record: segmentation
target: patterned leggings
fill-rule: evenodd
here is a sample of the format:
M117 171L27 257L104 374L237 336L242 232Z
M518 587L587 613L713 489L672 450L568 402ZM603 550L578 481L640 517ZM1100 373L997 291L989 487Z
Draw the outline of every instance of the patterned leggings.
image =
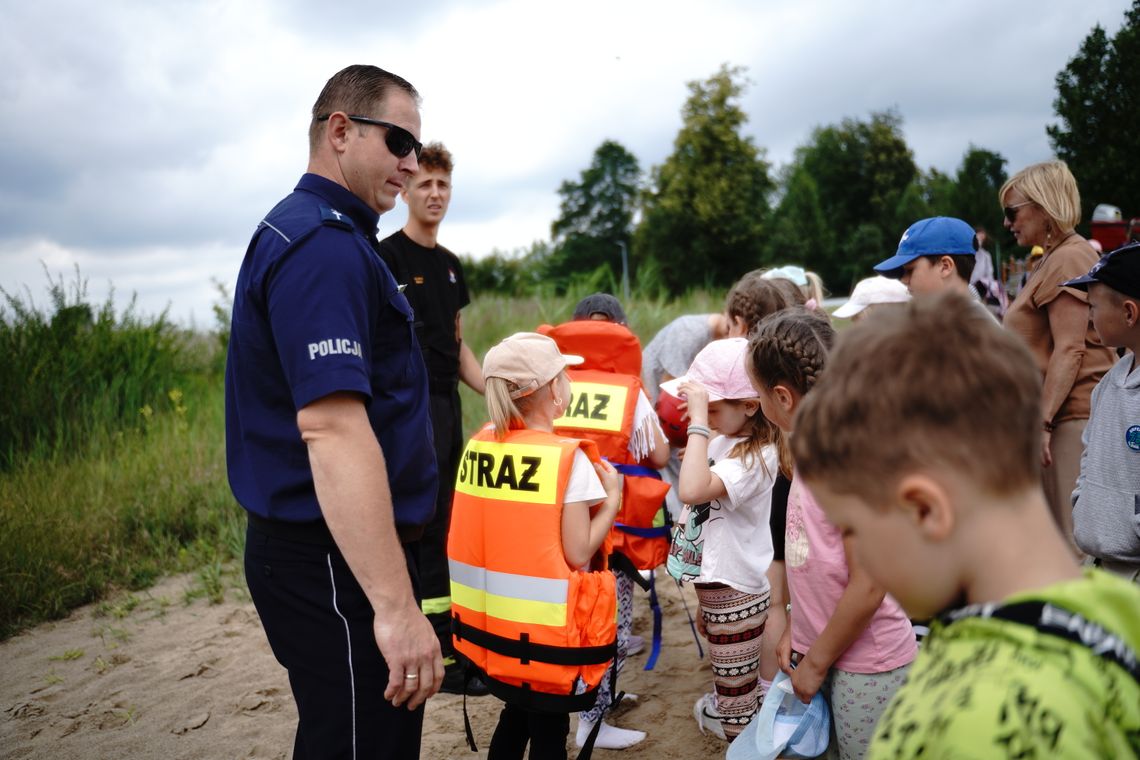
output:
M694 583L706 632L715 684L716 709L726 735L730 740L740 733L758 711L762 697L760 693L758 677L761 639L770 601L770 593L766 591L759 595L742 592L722 584Z
M612 668L617 667L619 674L624 664L632 627L634 586L633 580L624 573L615 571L618 616L617 627L617 658L607 671L599 687L597 700L594 707L579 714L579 720L593 722L601 719L608 707L613 696L610 686Z

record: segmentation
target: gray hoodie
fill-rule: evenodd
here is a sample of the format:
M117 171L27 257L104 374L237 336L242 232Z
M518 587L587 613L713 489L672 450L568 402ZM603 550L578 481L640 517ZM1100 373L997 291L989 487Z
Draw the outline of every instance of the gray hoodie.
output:
M1075 541L1082 551L1101 560L1140 566L1140 367L1132 371L1133 355L1128 353L1116 363L1093 390L1091 398L1091 414L1083 435L1084 450L1079 477L1072 498Z

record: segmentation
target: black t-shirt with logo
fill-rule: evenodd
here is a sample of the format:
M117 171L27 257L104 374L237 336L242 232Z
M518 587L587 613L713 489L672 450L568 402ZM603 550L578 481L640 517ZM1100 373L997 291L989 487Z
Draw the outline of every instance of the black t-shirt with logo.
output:
M406 286L404 294L414 310L416 331L430 378L439 381L452 381L458 378L459 343L456 337L456 322L459 311L469 304L470 300L459 259L452 253L442 246L427 248L416 243L401 230L383 240L380 245L380 254L398 283Z

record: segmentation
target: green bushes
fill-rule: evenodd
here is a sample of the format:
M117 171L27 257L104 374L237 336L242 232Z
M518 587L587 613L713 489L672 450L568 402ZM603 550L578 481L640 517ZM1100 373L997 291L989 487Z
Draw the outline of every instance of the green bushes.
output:
M170 408L167 392L183 384L186 377L200 373L202 359L193 339L168 322L164 314L149 320L134 315L134 302L117 318L110 298L99 308L86 303L86 285L77 272L73 284L48 277L51 313L40 309L28 298L0 290L5 302L0 308L0 399L0 471L10 470L17 462L29 458L43 459L81 450L90 439L137 423L140 413Z
M37 308L31 298L5 292L0 314L0 349L7 360L0 365L0 578L0 639L28 624L58 616L115 588L143 589L164 573L226 560L240 553L245 516L232 499L225 477L223 399L219 337L189 333L169 323L164 315L148 319L135 315L133 303L117 317L110 299L98 308L88 304L85 285L77 273L73 284L49 278L50 311Z
M165 573L193 570L240 556L244 538L245 514L233 499L226 480L224 454L223 394L220 382L197 381L183 392L174 411L154 414L132 427L107 435L100 434L74 456L20 462L0 477L0 639L38 621L61 617L76 606L99 599L113 588L146 589Z

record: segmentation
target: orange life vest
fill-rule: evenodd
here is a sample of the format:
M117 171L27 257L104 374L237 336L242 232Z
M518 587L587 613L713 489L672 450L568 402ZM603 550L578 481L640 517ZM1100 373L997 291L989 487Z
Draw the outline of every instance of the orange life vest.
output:
M554 326L543 324L535 330L554 339L562 353L582 356L586 362L577 369L591 369L640 377L642 360L640 340L625 325L599 320L575 320Z
M664 500L669 487L652 469L639 466L628 447L632 432L638 396L642 388L640 378L641 351L637 338L623 325L597 320L578 320L551 327L545 324L538 329L553 338L562 353L581 355L586 362L566 371L571 381L571 395L564 415L555 421L555 431L595 441L601 453L624 474L622 503L611 534L614 551L624 554L638 570L651 570L665 563L669 548L669 529Z
M597 688L616 652L616 603L614 575L601 563L594 572L570 569L563 553L561 535L563 501L575 452L580 448L595 462L599 459L594 443L533 430L512 430L500 443L489 424L471 438L461 459L455 489L448 545L454 647L485 675L489 689L503 700L529 708L560 712L589 709L595 702ZM574 694L579 677L586 686L584 693Z

